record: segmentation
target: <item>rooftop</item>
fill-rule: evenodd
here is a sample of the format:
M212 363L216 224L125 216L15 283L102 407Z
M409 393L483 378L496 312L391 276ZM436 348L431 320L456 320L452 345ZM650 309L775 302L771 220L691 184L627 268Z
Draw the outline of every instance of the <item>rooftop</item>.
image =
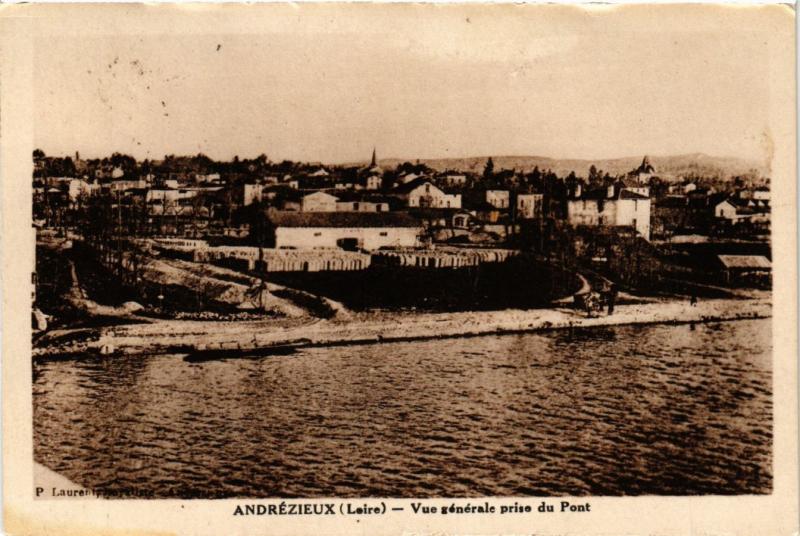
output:
M401 227L421 227L420 222L408 214L400 212L304 212L282 211L267 211L267 217L276 227Z
M720 262L727 268L740 268L763 269L767 270L771 269L771 263L766 257L753 255L718 255Z

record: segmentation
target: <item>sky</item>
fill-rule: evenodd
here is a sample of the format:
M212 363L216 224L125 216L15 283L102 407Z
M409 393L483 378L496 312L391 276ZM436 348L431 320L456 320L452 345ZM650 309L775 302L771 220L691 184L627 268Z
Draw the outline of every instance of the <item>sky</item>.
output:
M205 154L218 159L253 157L263 153L275 162L285 159L334 163L365 161L375 147L379 156L409 159L498 155L526 155L589 159L702 152L713 155L765 159L764 138L769 135L768 35L747 24L747 17L692 17L644 13L639 17L623 17L613 11L584 12L574 8L568 15L550 17L544 10L531 10L397 6L383 12L364 6L351 10L280 8L248 24L241 10L219 21L201 19L192 27L145 26L136 16L125 30L89 25L39 35L34 43L34 143L48 154L75 154L91 158L119 151L140 158L161 158L166 154Z

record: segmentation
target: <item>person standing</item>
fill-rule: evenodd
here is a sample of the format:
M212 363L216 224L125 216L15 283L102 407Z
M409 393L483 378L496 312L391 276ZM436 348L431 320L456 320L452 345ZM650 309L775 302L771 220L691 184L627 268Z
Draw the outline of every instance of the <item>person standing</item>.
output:
M609 316L613 314L618 291L617 292L617 287L615 283L612 283L608 292L608 296L607 300L608 306L608 314Z

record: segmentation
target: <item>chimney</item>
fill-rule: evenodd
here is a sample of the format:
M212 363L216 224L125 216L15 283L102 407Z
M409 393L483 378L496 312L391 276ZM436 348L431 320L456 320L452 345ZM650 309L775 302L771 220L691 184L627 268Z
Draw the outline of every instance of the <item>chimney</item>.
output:
M579 183L575 185L574 190L574 197L576 198L580 198L582 193L582 188L580 183Z
M613 185L608 186L607 191L607 197L610 198L614 198L615 192L615 185L611 184Z

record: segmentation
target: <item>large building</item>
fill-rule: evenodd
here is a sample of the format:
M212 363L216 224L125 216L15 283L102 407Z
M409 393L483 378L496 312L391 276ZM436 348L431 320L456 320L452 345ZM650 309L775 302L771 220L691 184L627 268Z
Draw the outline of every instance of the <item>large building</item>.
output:
M521 219L532 219L541 218L543 214L543 194L539 193L533 193L523 194L521 193L516 196L517 217Z
M509 207L510 194L508 190L487 190L485 193L485 198L486 202L498 209L508 209Z
M567 201L567 220L572 225L620 227L624 226L634 228L645 240L650 240L650 213L651 205L650 198L639 193L628 189L620 183L603 188L585 192L579 187L572 198Z
M317 248L333 248L374 250L383 247L413 247L418 245L419 237L422 232L422 226L418 220L405 213L379 212L302 212L270 211L266 213L269 229L267 246L278 248L312 249Z
M461 199L461 194L449 194L434 185L429 181L423 178L420 178L397 187L392 194L393 195L405 201L406 206L413 208L445 208L458 209L462 208Z

